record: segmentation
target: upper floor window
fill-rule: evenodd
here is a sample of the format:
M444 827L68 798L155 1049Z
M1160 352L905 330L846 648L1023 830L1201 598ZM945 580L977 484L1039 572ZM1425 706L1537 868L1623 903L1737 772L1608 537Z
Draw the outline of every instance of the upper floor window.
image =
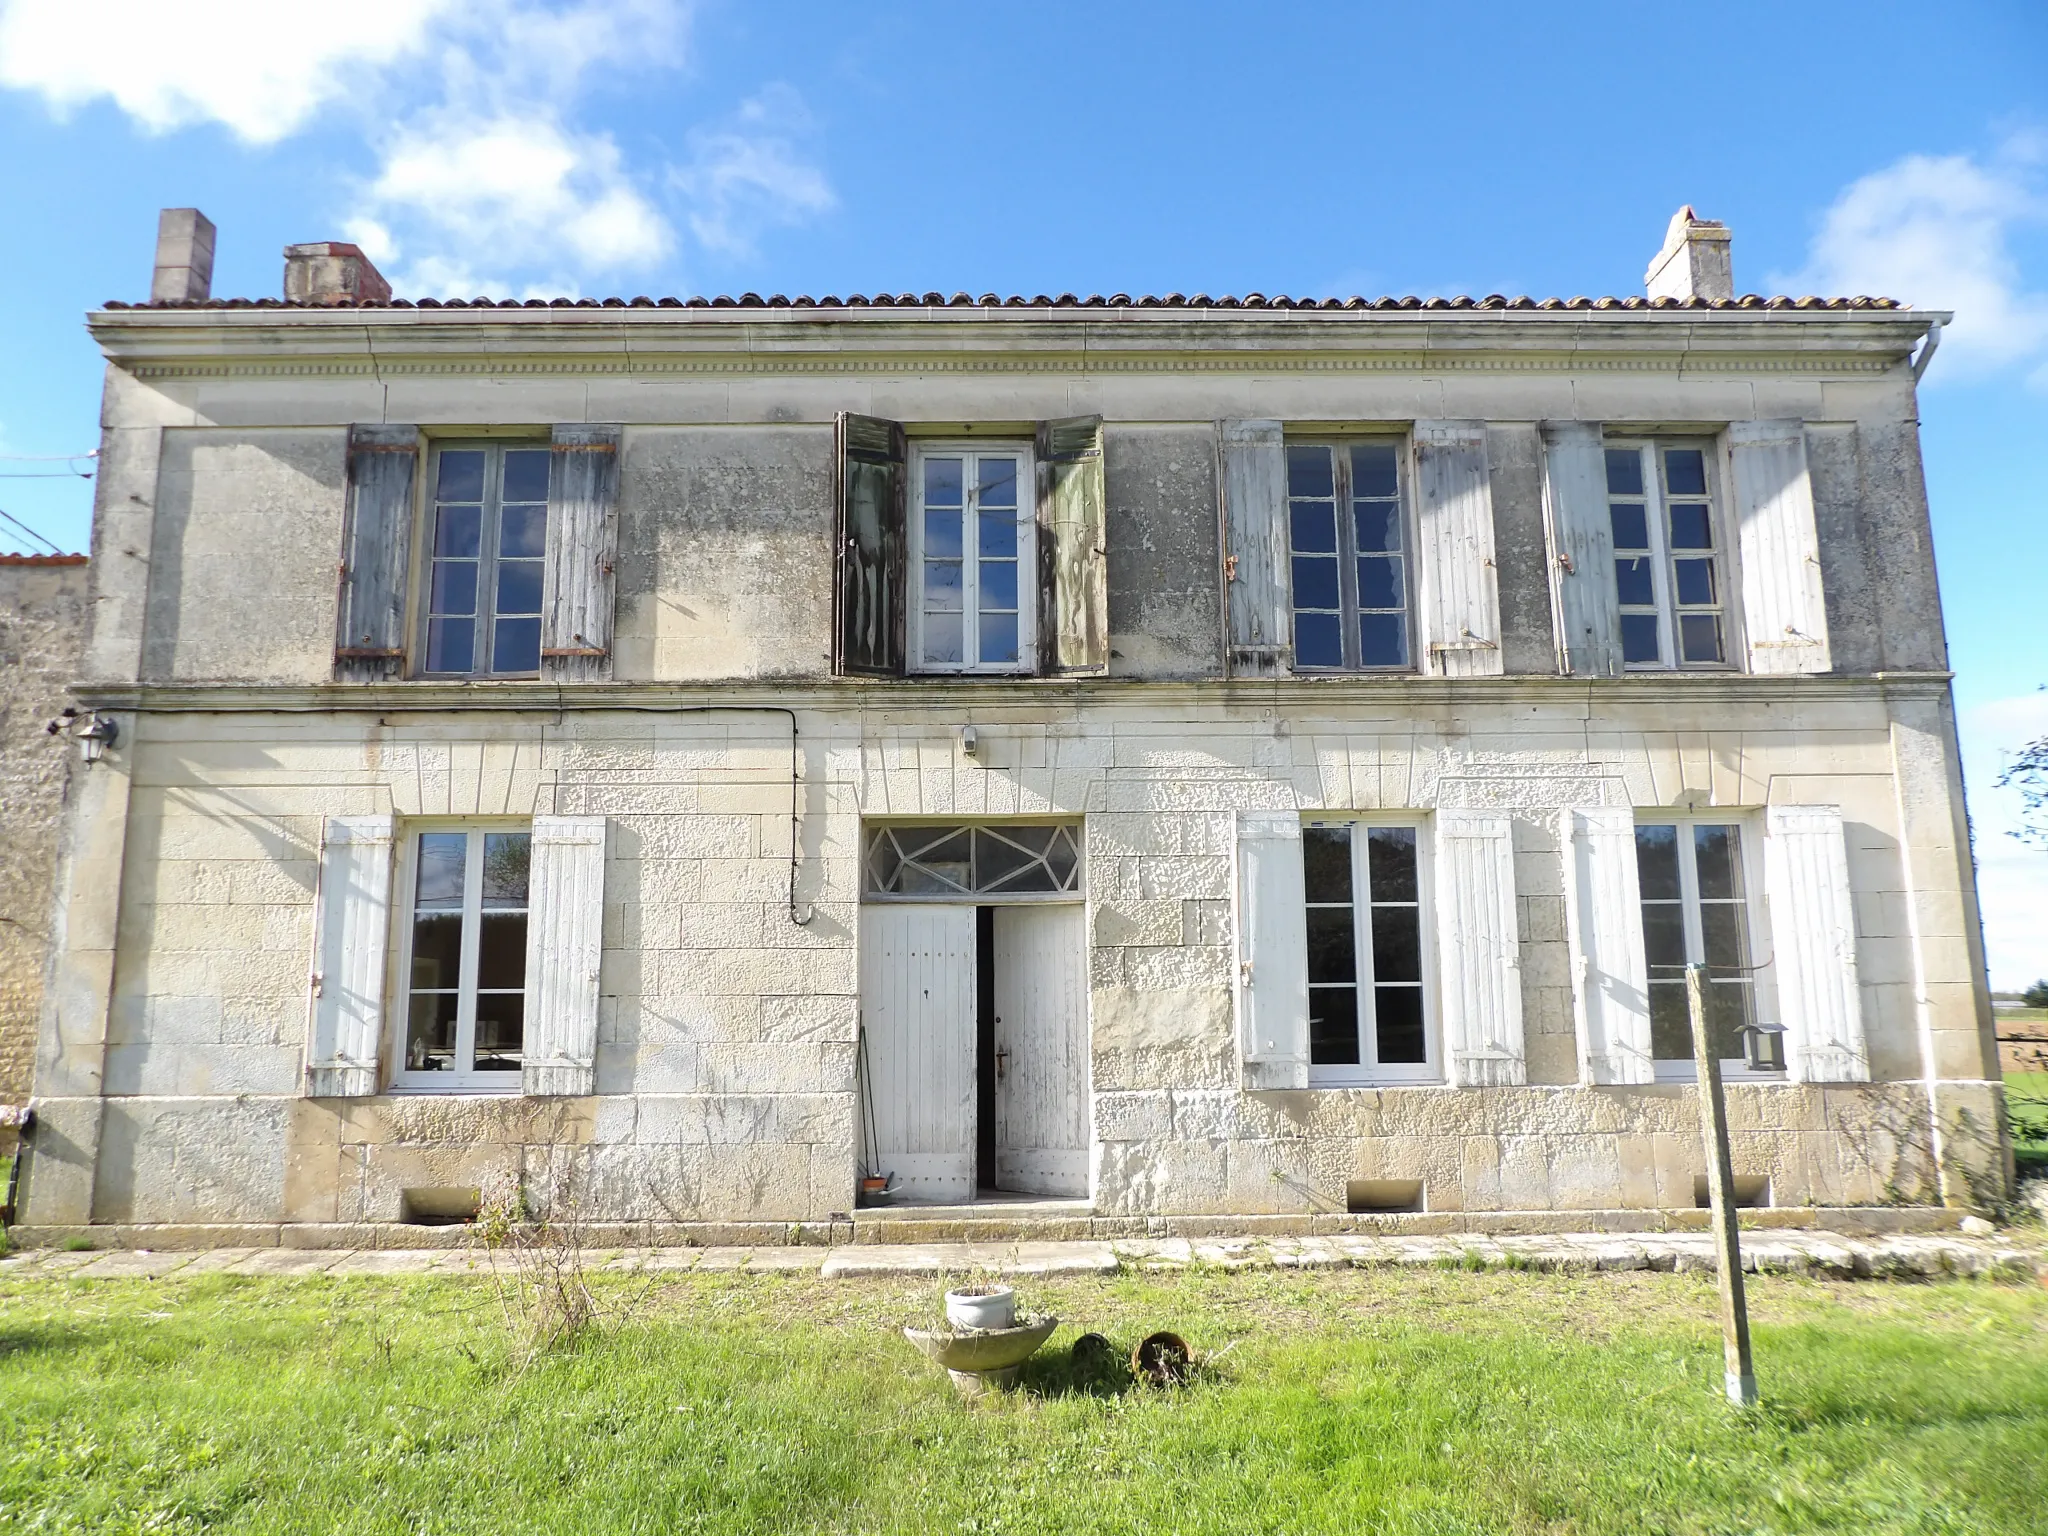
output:
M527 977L527 930L531 836L526 830L474 828L420 831L411 841L411 898L404 970L406 981L403 1046L396 1077L398 1086L518 1092L521 1084Z
M424 614L424 673L445 676L534 676L539 672L551 452L546 445L489 443L440 445L432 456L427 544L428 583Z
M1684 967L1703 962L1708 968L1706 1007L1708 1028L1726 1072L1743 1072L1743 1030L1758 1020L1758 979L1753 964L1751 892L1756 888L1744 825L1729 820L1639 819L1635 834L1650 1001L1652 1054L1659 1077L1687 1078L1693 1074L1693 1040Z
M1605 459L1615 558L1615 582L1624 665L1630 668L1719 667L1729 662L1725 617L1726 565L1711 485L1710 456L1703 446L1667 443L1609 444Z
M910 639L914 670L930 672L1029 672L1036 661L1036 554L1032 451L1023 445L973 444L920 446L913 465L912 566L915 576Z
M1287 443L1286 466L1295 670L1403 669L1410 665L1410 577L1397 445L1391 442Z
M1434 1080L1441 1075L1430 1030L1424 958L1427 950L1421 843L1416 825L1373 825L1357 821L1305 825L1301 848L1306 902L1309 1054L1312 1081L1329 1084Z

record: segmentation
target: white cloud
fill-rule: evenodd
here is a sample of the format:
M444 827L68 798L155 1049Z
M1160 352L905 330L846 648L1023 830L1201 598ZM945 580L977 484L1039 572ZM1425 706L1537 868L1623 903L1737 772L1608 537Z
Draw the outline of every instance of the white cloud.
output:
M1941 338L1942 355L1931 377L1960 376L2038 360L2048 353L2048 290L2032 285L2013 253L2013 235L2048 216L2048 199L2042 188L2040 145L2018 136L1989 157L1911 155L1848 186L1825 213L1802 270L1770 278L1777 292L1892 296L1921 308L1952 309L1957 317Z
M1973 831L1988 968L1994 988L2014 991L2048 974L2048 852L2011 836L2022 824L2018 790L1996 786L1996 777L2025 743L2048 736L2048 691L1986 702L1966 712L1960 722Z
M778 83L743 104L729 125L691 133L692 162L672 172L672 182L695 203L689 218L690 231L706 249L730 256L748 256L758 233L768 226L789 223L830 210L837 201L824 175L797 153L793 139L809 128L809 117L797 92Z

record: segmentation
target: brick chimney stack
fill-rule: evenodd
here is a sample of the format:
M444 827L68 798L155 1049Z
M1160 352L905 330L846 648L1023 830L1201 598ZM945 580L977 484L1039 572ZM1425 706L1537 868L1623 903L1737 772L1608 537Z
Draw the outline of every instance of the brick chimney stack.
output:
M203 302L209 299L217 228L196 208L169 208L161 211L150 302Z
M319 305L368 304L387 304L392 296L391 286L357 245L340 242L316 242L285 246L284 298Z
M1661 250L1649 265L1645 279L1648 298L1668 297L1683 300L1726 300L1734 297L1730 230L1722 222L1699 219L1689 204L1673 215Z

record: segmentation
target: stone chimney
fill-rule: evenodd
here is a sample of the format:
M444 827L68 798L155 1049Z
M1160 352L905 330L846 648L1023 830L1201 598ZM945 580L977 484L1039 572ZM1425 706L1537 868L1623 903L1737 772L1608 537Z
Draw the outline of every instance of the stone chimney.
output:
M1662 248L1646 270L1646 293L1651 299L1669 297L1683 301L1733 299L1731 233L1723 223L1699 219L1689 204L1673 215Z
M216 230L214 224L195 208L171 208L160 211L158 239L150 295L151 302L202 302L209 299L214 256Z
M285 246L284 298L317 305L387 304L393 295L389 284L357 245L340 242L317 242Z

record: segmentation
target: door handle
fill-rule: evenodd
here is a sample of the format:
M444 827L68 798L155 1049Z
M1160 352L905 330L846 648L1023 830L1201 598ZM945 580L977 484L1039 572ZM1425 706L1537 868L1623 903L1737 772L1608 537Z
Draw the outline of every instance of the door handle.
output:
M999 1048L996 1053L997 1078L999 1082L1006 1076L1006 1064L1009 1053L1006 1048Z

